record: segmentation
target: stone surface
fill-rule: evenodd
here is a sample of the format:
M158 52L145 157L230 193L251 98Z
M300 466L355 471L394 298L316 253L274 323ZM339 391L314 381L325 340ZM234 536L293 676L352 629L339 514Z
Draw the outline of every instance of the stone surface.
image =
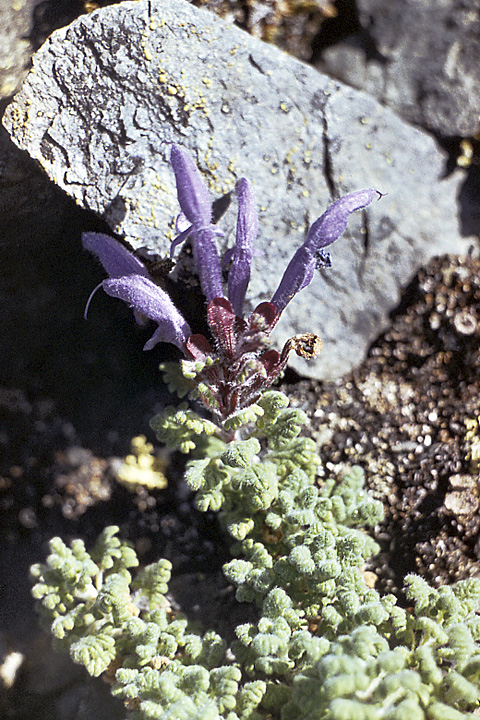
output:
M51 178L80 204L91 209L136 247L145 246L152 252L166 254L173 234L172 221L177 211L173 177L168 161L168 142L177 141L192 151L215 197L230 194L236 179L244 174L253 182L260 214L259 246L263 254L257 257L249 293L254 302L270 298L294 249L301 243L309 224L340 194L372 185L388 195L352 218L344 238L332 248L333 268L318 274L311 286L292 302L275 332L279 344L295 332L316 331L324 337L325 349L316 362L294 361L299 372L318 377L337 377L359 363L370 343L387 324L389 315L415 270L432 255L450 251L467 252L480 225L469 203L459 209L456 198L462 194L463 170L443 179L446 157L426 134L414 129L368 96L344 86L232 27L210 14L178 0L151 3L141 0L100 10L53 34L34 58L34 66L23 87L7 111L5 124L17 144L38 160ZM234 200L221 221L229 244L235 220Z
M325 50L317 67L358 88L364 89L397 111L405 118L441 136L471 136L480 131L480 14L478 0L437 0L434 4L429 0L396 0L390 3L383 0L357 0L358 14L361 30Z
M32 23L31 18L34 7L38 0L0 0L0 98L8 97L12 95L25 77L31 54L31 45L28 37Z

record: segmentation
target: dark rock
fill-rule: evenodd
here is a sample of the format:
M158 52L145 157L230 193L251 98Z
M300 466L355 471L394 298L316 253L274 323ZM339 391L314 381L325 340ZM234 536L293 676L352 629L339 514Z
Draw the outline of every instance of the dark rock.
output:
M333 0L305 0L300 3L294 0L193 0L192 4L198 7L207 8L229 22L233 22L253 36L274 44L290 54L304 60L309 60L312 53L311 45L313 38L317 35L326 19L337 16L337 9Z
M177 207L172 173L168 163L168 144L174 140L191 149L216 198L230 194L238 177L244 175L253 182L261 217L259 245L264 254L256 258L249 296L253 303L270 298L294 249L302 240L309 224L340 194L371 185L389 195L352 218L346 236L333 250L334 269L319 274L310 287L288 307L276 333L278 344L297 332L314 331L322 335L326 349L315 362L293 361L302 373L331 378L346 372L361 359L370 343L388 323L388 316L417 267L437 252L468 251L476 225L468 205L461 225L456 201L465 175L461 170L442 181L446 156L427 135L414 129L367 96L335 82L201 10L178 0L152 5L143 0L100 10L55 33L36 55L32 72L7 112L5 123L16 143L30 153L60 187L98 215L134 245L162 255L168 251ZM236 217L233 201L221 222L229 242Z
M407 120L428 129L439 136L474 136L480 129L480 18L477 0L454 0L450 2L441 2L398 0L389 3L384 0L357 0L359 29L347 36L342 42L322 49L316 67L353 86L365 90L394 109Z

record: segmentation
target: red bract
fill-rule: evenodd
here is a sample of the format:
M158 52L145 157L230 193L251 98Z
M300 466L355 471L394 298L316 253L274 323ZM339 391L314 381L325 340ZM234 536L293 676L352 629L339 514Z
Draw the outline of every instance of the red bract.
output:
M193 335L187 340L186 349L191 359L204 365L196 374L195 383L200 389L203 385L209 392L202 392L199 388L199 394L206 406L223 420L254 403L259 397L262 391L271 386L285 367L290 351L294 349L306 358L307 353L299 351L300 343L292 339L287 342L282 353L268 348L269 334L275 325L279 315L273 303L265 302L260 304L246 321L235 315L229 301L224 298L216 298L209 303L207 311L208 321L215 347L202 335ZM309 334L298 338L316 338L318 348L319 338Z

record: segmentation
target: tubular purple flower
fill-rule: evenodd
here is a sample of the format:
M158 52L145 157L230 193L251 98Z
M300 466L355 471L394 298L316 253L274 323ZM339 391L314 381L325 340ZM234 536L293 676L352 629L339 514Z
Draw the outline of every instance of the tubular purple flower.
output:
M157 323L158 327L152 337L144 346L144 350L148 350L154 347L158 342L165 342L173 344L183 350L187 339L192 333L188 324L171 300L167 293L150 280L142 275L127 275L104 280L102 286L107 294L125 301L137 311Z
M378 196L378 192L372 188L351 193L341 198L332 204L322 216L313 223L309 230L305 244L312 246L315 252L322 248L327 246L335 241L346 229L348 220L351 213L367 206Z
M351 213L370 204L377 195L377 191L371 188L349 194L332 204L323 215L314 222L310 228L304 243L296 252L287 267L280 283L271 301L276 306L279 316L292 298L312 281L317 262L324 264L329 264L329 255L323 251L325 247L333 243L345 230Z
M170 160L175 176L178 200L182 211L191 224L198 229L210 225L212 217L212 203L207 189L204 184L201 176L191 156L182 148L174 143L171 148Z
M141 275L148 278L148 270L142 262L118 241L111 237L101 233L87 232L82 234L82 243L84 248L96 256L100 261L111 278L121 277L131 275ZM102 285L101 282L92 292L87 301L83 317L87 317L90 304L93 297ZM141 325L144 321L139 314L135 311L135 319Z
M148 278L148 272L144 264L115 239L104 234L92 232L87 232L82 234L82 243L84 248L89 251L97 257L110 277L115 278L133 274L142 275Z
M215 235L222 234L211 222L212 216L212 203L207 189L193 160L183 148L173 144L171 150L171 164L175 175L178 199L183 214L192 225L182 231L172 244L171 253L177 245L190 237L192 242L193 252L202 290L208 302L217 297L223 297L221 266L215 241Z
M222 279L220 262L214 237L216 233L213 228L209 227L192 232L192 239L193 253L201 285L202 291L208 303L215 298L224 296L222 284Z
M324 250L344 232L351 213L370 204L377 193L373 188L352 193L334 203L310 227L305 240L293 256L271 301L260 303L248 317L243 318L243 307L250 276L258 223L253 192L246 179L240 179L236 186L238 204L235 246L226 252L223 259L224 269L228 268L228 299L223 295L222 272L214 236L222 234L212 222L212 204L206 187L192 159L182 147L172 145L171 159L181 211L176 222L177 239L172 242L171 250L189 238L198 277L207 302L208 339L204 334L194 333L167 293L152 280L146 266L133 254L111 237L95 233L86 233L83 238L84 247L96 255L110 276L99 285L111 296L127 302L134 310L137 320L152 319L158 327L143 348L147 350L162 342L174 343L191 362L183 370L191 390L217 418L223 439L230 441L237 435L222 425L227 418L234 416L257 401L263 391L270 386L284 369L291 351L306 359L314 357L321 348L321 339L313 333L303 333L288 339L281 352L268 348L269 337L286 305L297 293L311 282L316 268L330 263L329 253Z
M244 300L250 277L253 249L253 243L256 237L258 228L258 221L252 189L248 182L245 178L241 178L236 185L236 189L238 200L238 211L236 231L236 243L232 257L232 262L228 278L228 297L235 313L238 317L242 317Z

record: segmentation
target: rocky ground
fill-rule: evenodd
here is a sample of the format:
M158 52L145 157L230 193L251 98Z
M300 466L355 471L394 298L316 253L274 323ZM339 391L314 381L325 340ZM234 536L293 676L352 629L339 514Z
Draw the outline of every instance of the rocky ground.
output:
M375 531L382 550L374 565L380 590L398 593L406 572L418 572L436 586L479 574L478 462L479 452L478 418L480 407L479 385L480 297L480 263L475 260L445 256L434 260L415 278L392 322L392 326L372 347L366 360L350 375L336 382L314 383L303 380L286 389L311 415L312 429L321 446L325 474L338 463L357 463L365 468L369 489L385 502L386 521Z
M2 329L0 404L0 654L0 685L0 720L116 720L124 717L122 706L112 700L106 687L51 650L49 637L40 632L30 596L28 566L46 557L48 540L56 534L68 541L79 536L90 544L106 524L119 524L122 537L132 540L144 563L165 556L174 563L173 597L178 606L207 625L219 625L219 617L245 613L220 575L228 547L214 517L194 512L191 497L181 479L183 458L172 454L166 469L167 489L130 491L115 480L117 461L129 452L131 437L143 432L153 441L147 422L156 409L170 401L156 369L166 350L142 354L143 338L127 309L97 295L88 324L81 318L86 296L103 275L80 250L80 230L108 230L98 219L80 209L43 176L27 157L14 149L2 129L0 134L2 240L0 244L0 322ZM479 573L479 510L480 260L447 256L433 259L412 281L386 332L372 346L365 361L350 374L331 383L308 380L288 371L281 386L310 417L309 431L319 442L323 464L320 476L340 471L343 464L360 464L365 468L369 489L385 503L386 520L374 531L382 551L370 566L380 590L400 594L404 574L415 570L437 586ZM446 175L459 163L468 168L460 200L465 234L478 232L479 217L473 217L468 199L479 193L478 135L471 122L478 114L478 95L463 103L460 127L455 96L449 106L448 83L458 83L449 53L437 54L438 70L412 60L408 42L397 48L401 33L382 35L394 6L379 0L304 3L272 2L203 2L251 32L359 87L366 86L386 104L395 96L389 80L398 74L406 81L398 108L410 121L427 127L450 153ZM17 3L8 21L10 61L0 54L0 89L6 104L27 66L29 56L51 32L91 7L110 3L55 0L32 2ZM476 36L471 3L453 3L441 16L442 35L473 48ZM425 70L442 85L441 103L435 108L436 88L427 86L407 69ZM471 53L461 51L464 86L478 67L468 64ZM411 88L423 88L423 104L410 105ZM409 21L402 2L404 24L421 28L420 16Z
M297 405L310 415L309 431L319 442L323 464L320 476L341 471L342 464L360 464L365 468L369 489L385 502L386 520L374 531L382 550L369 568L377 577L377 589L401 594L402 579L407 572L418 572L437 586L479 573L478 473L480 392L480 261L445 256L434 260L415 278L388 331L373 345L366 360L350 376L328 383L302 379L289 371L281 386ZM232 594L220 577L227 545L213 516L206 517L192 510L191 497L181 480L182 458L174 453L167 468L168 488L151 492L127 490L114 479L112 451L127 453L130 436L144 429L153 403L153 377L147 369L142 381L134 383L128 406L129 423L114 437L97 426L95 442L83 422L59 411L64 408L61 395L48 397L29 389L3 387L0 398L4 429L11 437L7 456L1 463L0 511L1 577L8 578L2 603L4 643L12 649L26 650L26 657L13 686L6 694L6 718L55 717L83 718L94 706L100 718L118 710L97 682L85 681L83 674L50 652L45 636L39 635L29 593L28 565L45 556L47 540L57 533L67 540L82 536L88 544L108 524L120 524L122 536L132 540L145 563L162 555L174 563L173 595L181 607L208 623L217 621L215 603L235 609ZM49 663L61 663L63 680L53 679ZM207 596L210 612L202 616L203 597ZM39 660L50 657L47 666Z

